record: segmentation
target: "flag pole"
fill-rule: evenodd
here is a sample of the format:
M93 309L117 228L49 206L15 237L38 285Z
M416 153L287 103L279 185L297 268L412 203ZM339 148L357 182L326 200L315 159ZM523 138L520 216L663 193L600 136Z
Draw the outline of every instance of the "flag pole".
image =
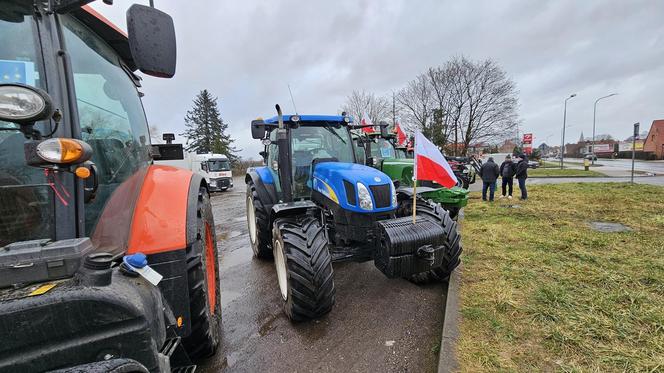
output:
M413 197L413 213L412 218L414 226L416 223L416 199L417 177L417 156L415 144L415 138L413 138L414 163L414 175L413 180L414 178Z

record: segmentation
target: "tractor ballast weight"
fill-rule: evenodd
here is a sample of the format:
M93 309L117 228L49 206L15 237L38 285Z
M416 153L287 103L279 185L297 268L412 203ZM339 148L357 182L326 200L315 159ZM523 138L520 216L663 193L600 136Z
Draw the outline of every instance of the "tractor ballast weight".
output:
M278 280L285 311L291 320L304 320L318 317L330 311L334 301L334 287L331 262L336 261L372 261L389 278L420 276L436 269L447 274L458 264L459 242L449 235L456 237L456 225L442 209L434 210L434 206L421 208L425 215L418 214L417 221L400 214L397 190L390 177L377 169L356 162L350 130L353 126L351 118L344 116L317 116L283 115L277 105L277 117L252 122L252 137L263 140L266 166L249 168L245 179L247 186L247 216L250 240L255 257L274 258Z

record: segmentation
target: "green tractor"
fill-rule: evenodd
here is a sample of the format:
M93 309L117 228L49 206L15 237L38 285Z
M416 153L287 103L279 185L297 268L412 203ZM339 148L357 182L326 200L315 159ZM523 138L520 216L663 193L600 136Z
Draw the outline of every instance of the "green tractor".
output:
M469 191L458 185L448 189L430 181L418 181L417 188L413 188L413 178L414 160L408 157L407 148L396 145L396 134L388 133L386 123L380 122L380 132L356 132L354 137L358 148L356 152L361 160L363 154L365 164L377 168L389 176L394 182L402 196L407 197L408 201L404 200L401 204L401 209L410 209L413 192L417 192L418 198L432 201L439 204L448 211L451 217L456 220L461 209L467 205Z
M406 278L417 283L446 279L458 264L461 248L457 225L440 205L427 201L418 201L416 221L397 201L407 199L383 172L359 163L356 159L350 129L355 128L349 116L307 115L282 115L277 104L278 116L265 120L259 119L252 122L252 137L263 141L265 166L248 169L245 179L247 186L247 217L250 240L255 258L274 258L278 285L285 312L290 319L296 321L320 317L331 310L335 297L332 263L339 261L372 261L389 278Z

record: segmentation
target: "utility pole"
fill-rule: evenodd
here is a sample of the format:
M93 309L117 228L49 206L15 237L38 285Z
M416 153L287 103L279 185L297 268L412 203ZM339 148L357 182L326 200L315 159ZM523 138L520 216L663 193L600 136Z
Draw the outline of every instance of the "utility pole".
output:
M632 156L631 177L631 183L633 186L634 182L634 177L635 157L635 146L636 140L639 134L639 131L640 123L638 122L634 124L633 144L632 149Z
M594 105L593 114L593 121L592 142L592 156L591 161L594 166L595 158L595 138L596 110L597 104L600 100L617 95L617 93L613 93L599 98L595 101Z
M574 93L567 98L565 99L564 106L564 115L562 133L561 147L560 162L560 168L562 171L563 167L563 162L565 149L565 145L564 143L565 139L566 119L566 113L567 101L572 98L576 97L576 93Z
M395 103L395 94L394 91L392 97L393 121L393 128L397 127L396 126L396 120Z

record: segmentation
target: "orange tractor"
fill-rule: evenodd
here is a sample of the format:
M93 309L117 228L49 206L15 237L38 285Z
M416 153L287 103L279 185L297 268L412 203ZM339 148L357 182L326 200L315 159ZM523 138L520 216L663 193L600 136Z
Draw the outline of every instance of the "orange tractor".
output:
M170 16L150 6L134 5L127 10L127 35L85 4L90 0L58 0L44 1L0 0L0 231L0 371L24 372L56 370L71 371L193 371L193 360L213 354L219 344L221 318L218 259L211 205L205 180L187 170L153 164L153 160L181 159L182 145L152 145L141 101L139 71L152 76L171 78L175 73L176 49L174 25Z

